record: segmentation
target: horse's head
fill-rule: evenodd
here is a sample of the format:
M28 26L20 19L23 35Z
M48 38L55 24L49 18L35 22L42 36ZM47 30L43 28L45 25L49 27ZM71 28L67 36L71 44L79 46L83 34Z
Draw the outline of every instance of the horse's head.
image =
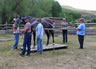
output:
M21 17L16 17L18 18L13 18L13 21L11 21L15 24L15 28L19 27L19 24L22 22Z

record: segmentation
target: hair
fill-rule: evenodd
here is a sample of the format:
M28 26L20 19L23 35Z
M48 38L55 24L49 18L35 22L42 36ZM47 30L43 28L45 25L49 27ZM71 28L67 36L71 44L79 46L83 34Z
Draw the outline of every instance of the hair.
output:
M66 21L67 21L67 18L64 18L61 20Z

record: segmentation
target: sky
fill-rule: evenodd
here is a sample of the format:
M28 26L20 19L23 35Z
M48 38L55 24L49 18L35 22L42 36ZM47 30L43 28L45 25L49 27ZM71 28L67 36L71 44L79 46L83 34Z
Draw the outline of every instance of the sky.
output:
M59 5L65 5L69 6L80 9L89 10L95 10L96 12L96 0L55 0L57 1L61 4Z

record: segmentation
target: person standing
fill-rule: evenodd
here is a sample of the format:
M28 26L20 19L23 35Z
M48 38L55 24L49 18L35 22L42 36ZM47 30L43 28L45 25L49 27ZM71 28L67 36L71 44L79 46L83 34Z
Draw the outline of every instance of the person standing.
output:
M67 29L68 25L67 20L66 18L63 18L63 22L61 23L61 27L63 38L63 43L67 43L68 42L68 38L67 33L68 35Z
M15 40L15 42L13 46L13 50L19 49L18 48L19 36L19 26L16 26L16 18L13 19L13 23L14 23L12 27L13 27L13 32Z
M84 19L82 18L80 18L80 25L76 28L78 37L78 40L80 45L80 49L83 49L84 38L85 32L85 28Z
M41 22L39 18L37 21L38 24L36 28L36 32L37 44L37 52L40 54L42 54L43 50L43 47L42 43L44 30L43 25L42 26Z
M23 45L23 49L21 53L18 55L23 56L25 55L26 48L27 46L27 56L30 56L30 52L31 42L31 25L28 18L26 17L25 16L24 20L26 24L25 24L23 32L24 32L24 38Z

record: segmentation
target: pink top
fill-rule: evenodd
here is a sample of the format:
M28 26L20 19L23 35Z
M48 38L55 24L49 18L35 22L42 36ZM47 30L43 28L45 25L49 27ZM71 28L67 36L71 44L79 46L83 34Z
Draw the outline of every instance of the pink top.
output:
M31 26L30 22L29 22L25 24L24 29L28 30L27 31L27 32L31 32Z

